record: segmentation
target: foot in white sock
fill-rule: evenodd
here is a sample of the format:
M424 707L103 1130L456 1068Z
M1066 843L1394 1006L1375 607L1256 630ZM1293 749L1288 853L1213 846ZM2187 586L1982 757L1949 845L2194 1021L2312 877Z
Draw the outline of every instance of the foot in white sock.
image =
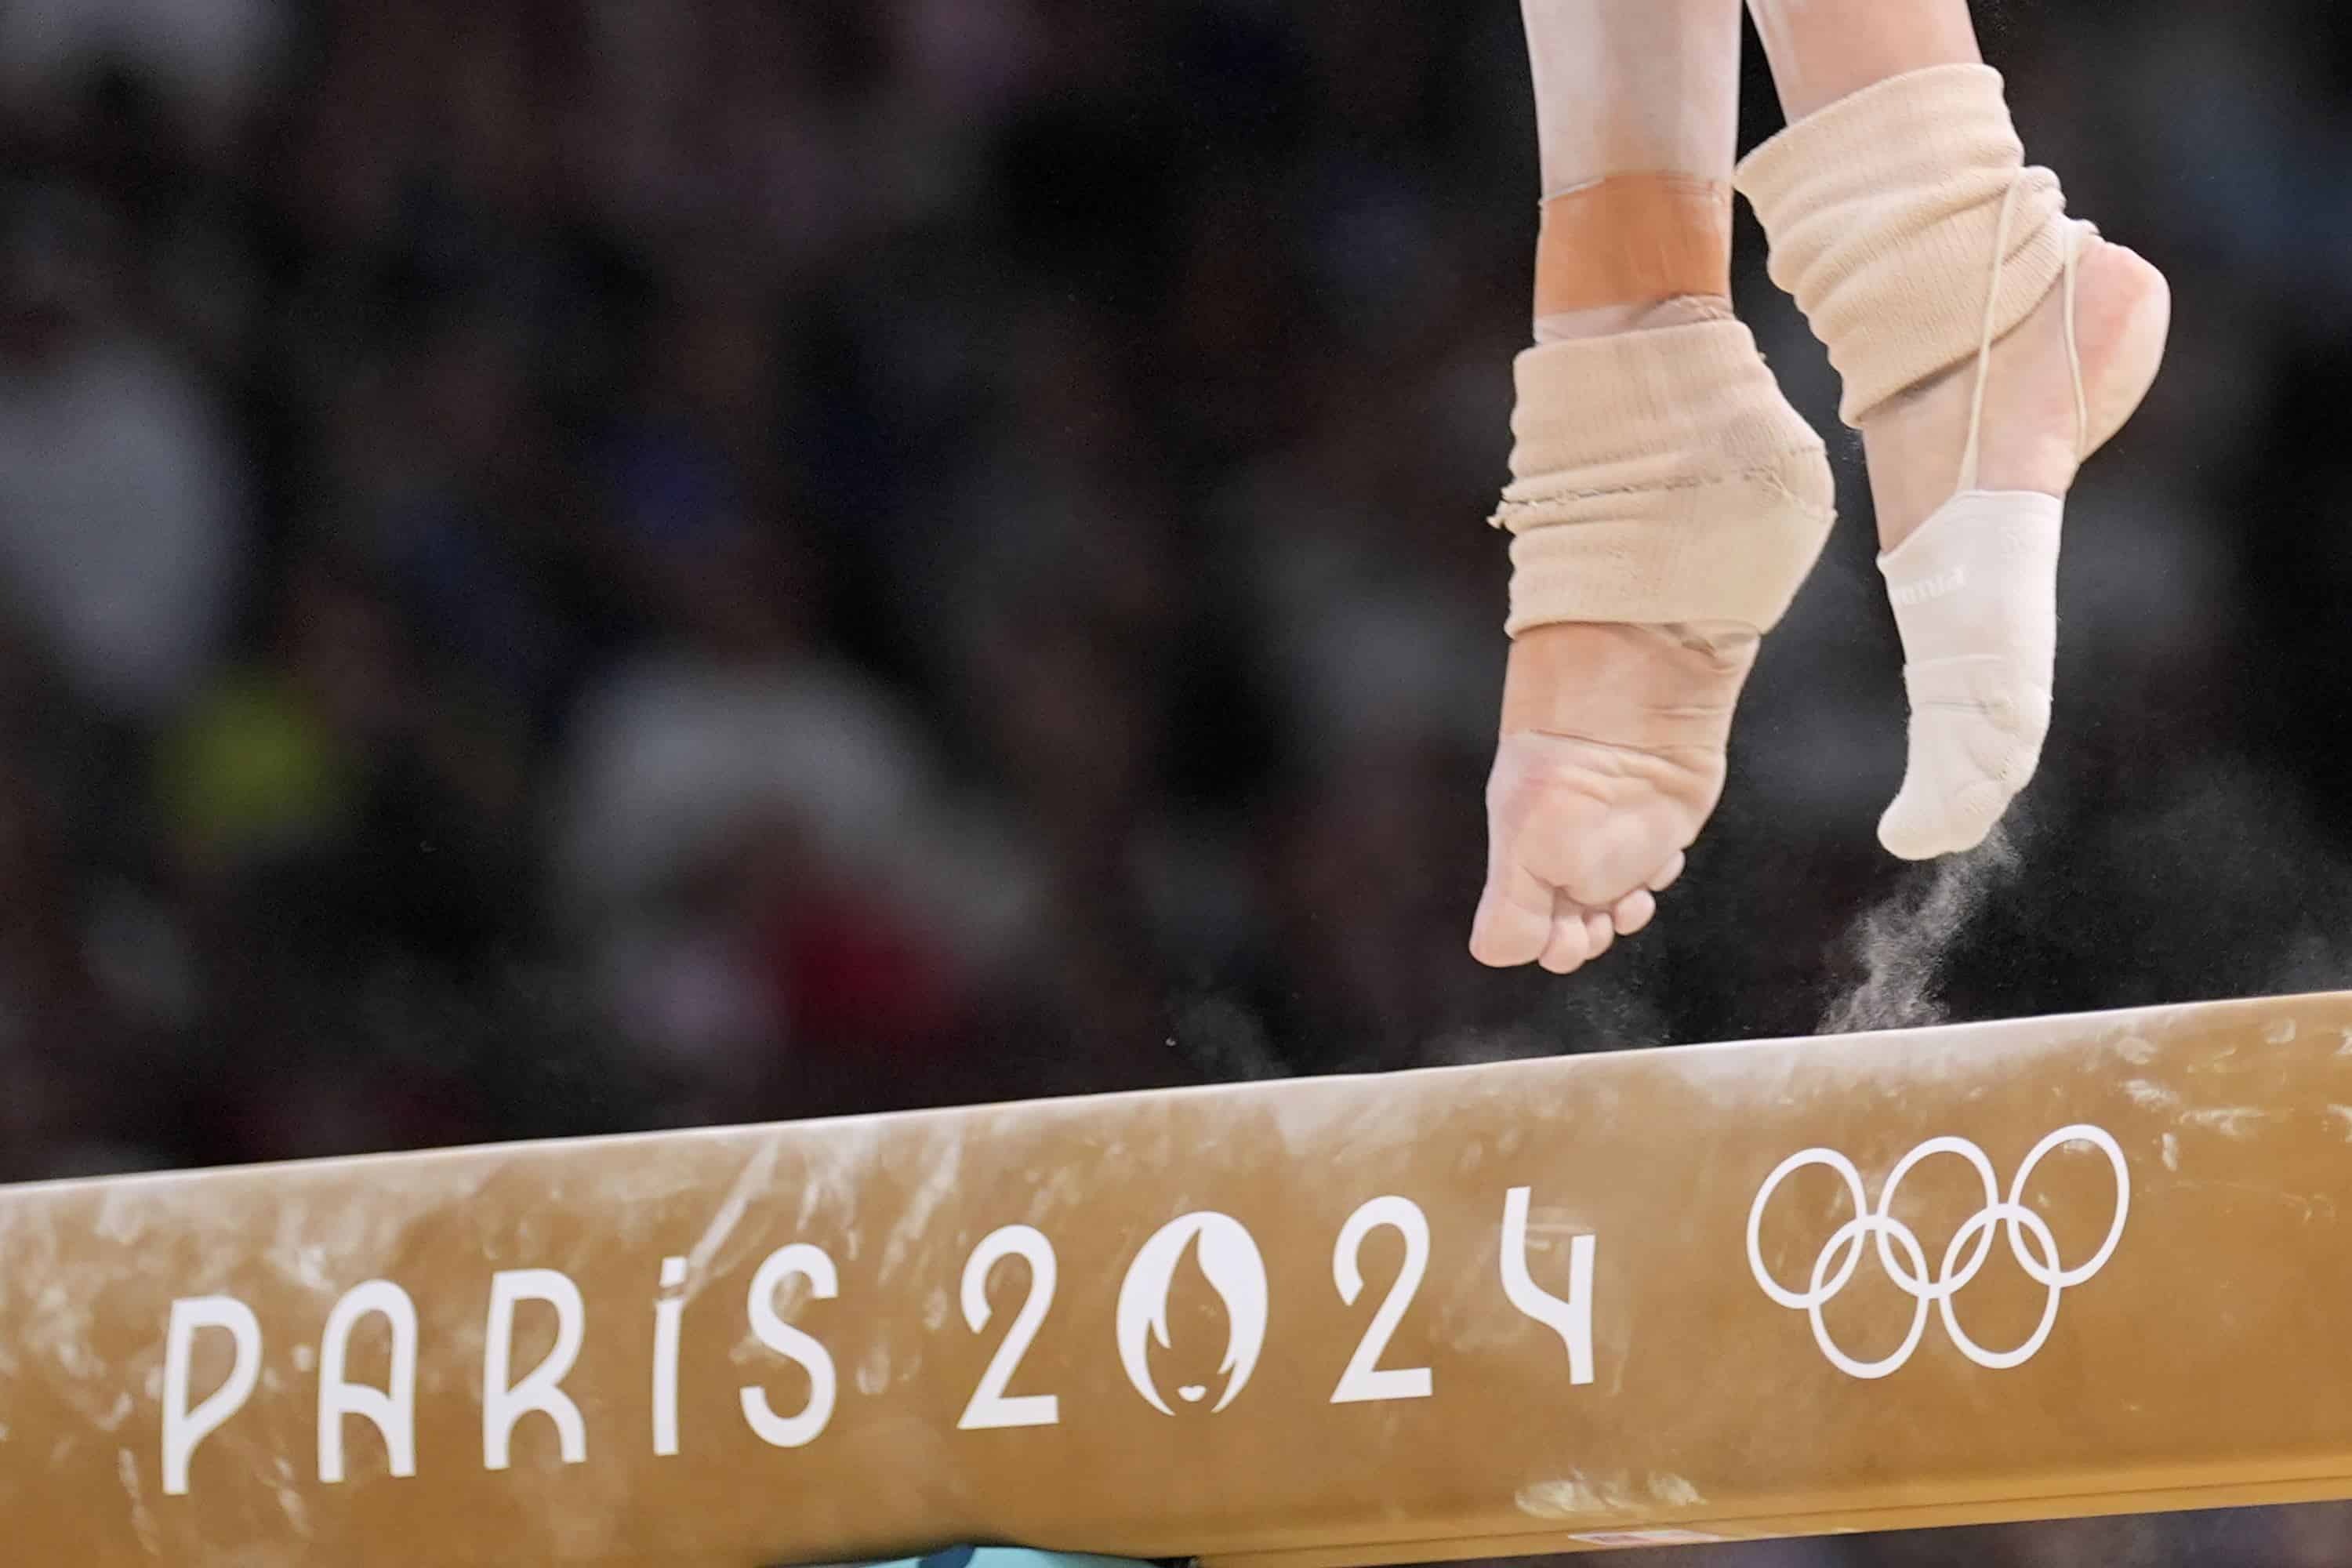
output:
M1971 847L1982 839L2034 772L2050 720L2055 626L2055 584L2063 502L2039 492L1969 490L1956 497L1901 545L1880 558L1906 655L1905 680L1910 709L1907 768L1901 791L1880 818L1882 845L1900 858L1923 859Z
M1879 823L1881 844L1900 858L1923 859L1974 847L2033 775L2050 721L2055 647L2056 582L2063 500L2081 460L2122 426L2152 382L2168 326L2168 295L2161 276L2140 258L2076 225L2071 243L2081 246L2057 288L2019 328L1969 363L1888 402L1863 426L1885 550L1880 558L1904 648L1911 714L1905 783ZM1960 441L1958 490L1923 518L1937 473L1951 474L1954 437Z
M1889 588L1904 643L1912 711L1906 783L1879 824L1882 843L1906 859L1956 852L1977 845L2034 772L2049 721L2055 642L2055 573L2063 499L2081 462L2130 417L2156 374L2168 324L2169 291L2153 266L2068 217L2055 175L2025 164L1997 73L1979 65L1947 65L1894 76L1805 116L1742 161L1738 178L1772 241L1771 275L1795 297L1845 381L1841 416L1863 431Z

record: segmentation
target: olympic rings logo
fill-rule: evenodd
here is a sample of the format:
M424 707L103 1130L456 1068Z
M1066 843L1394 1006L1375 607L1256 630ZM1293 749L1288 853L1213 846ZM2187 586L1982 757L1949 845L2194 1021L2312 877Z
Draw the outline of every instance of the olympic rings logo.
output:
M2064 1291L2091 1279L2105 1265L2121 1240L2129 1210L2129 1175L2123 1152L2113 1136L2096 1126L2076 1123L2050 1133L2024 1158L2003 1199L1990 1162L1977 1144L1958 1137L1936 1137L1911 1150L1891 1170L1874 1209L1867 1204L1862 1174L1845 1155L1825 1148L1808 1149L1786 1159L1766 1178L1752 1205L1747 1226L1747 1254L1757 1282L1775 1303L1807 1313L1816 1342L1832 1364L1857 1379L1885 1378L1906 1363L1924 1338L1932 1307L1956 1346L1974 1363L1993 1371L2018 1366L2032 1358L2047 1342ZM2047 1224L2021 1201L2030 1177L2043 1156L2069 1142L2089 1142L2105 1154L2116 1181L2114 1216L2104 1243L2087 1261L2072 1268L2061 1267L2057 1244ZM1815 1164L1834 1171L1844 1180L1854 1215L1833 1233L1813 1262L1806 1289L1790 1290L1773 1278L1761 1255L1759 1228L1765 1207L1783 1180ZM1976 1277L1987 1260L1997 1227L2003 1226L2019 1268L2049 1292L2038 1326L2021 1344L2006 1351L1989 1350L1971 1340L1958 1320L1952 1300ZM1862 1262L1865 1237L1874 1243L1881 1266L1897 1287L1915 1300L1914 1321L1897 1351L1874 1362L1853 1359L1832 1341L1822 1310L1848 1286ZM1957 1155L1969 1163L1980 1181L1984 1205L1955 1232L1933 1279L1916 1233L1890 1215L1899 1184L1917 1164L1938 1154Z

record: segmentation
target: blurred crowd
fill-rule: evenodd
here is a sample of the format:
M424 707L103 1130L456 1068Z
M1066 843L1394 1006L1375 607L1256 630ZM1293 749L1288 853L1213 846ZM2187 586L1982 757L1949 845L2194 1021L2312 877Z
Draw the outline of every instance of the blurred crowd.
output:
M2180 303L2168 374L2071 503L2058 714L2045 769L2002 847L1938 873L1887 862L1871 835L1903 760L1899 658L1871 560L1868 497L1822 353L1762 274L1759 236L1742 216L1739 300L1797 404L1832 437L1845 520L1749 689L1727 803L1654 928L1575 980L1479 972L1465 953L1502 653L1503 542L1484 525L1507 454L1510 356L1525 337L1537 184L1517 8L1379 0L13 0L0 10L0 1178L26 1177L1339 1070L2345 984L2352 821L2343 810L2352 592L2352 60L2323 0L1985 3L1980 22L2035 158L2062 171L2074 207L2168 268ZM1747 142L1778 123L1761 68L1748 73Z

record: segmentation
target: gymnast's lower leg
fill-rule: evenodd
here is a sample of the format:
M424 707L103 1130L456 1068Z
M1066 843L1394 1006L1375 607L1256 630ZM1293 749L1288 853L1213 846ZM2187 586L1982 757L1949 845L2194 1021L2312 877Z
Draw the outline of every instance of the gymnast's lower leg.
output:
M2056 174L2026 164L1999 75L1983 64L1965 0L1749 0L1790 124L1740 164L1738 177L1772 240L1771 275L1796 297L1845 381L1841 416L1863 433L1888 592L1904 646L1911 714L1906 782L1880 821L1881 842L1896 856L1923 859L1979 844L2035 770L2051 718L2061 505L2080 464L2129 418L2154 377L2165 342L2170 300L2161 275L2144 259L2069 216Z
M1739 43L1738 0L1524 0L1539 128L1543 193L1530 349L1517 358L1512 478L1495 521L1513 534L1509 654L1496 761L1488 787L1489 866L1470 947L1482 962L1570 971L1644 924L1723 789L1727 728L1762 633L1777 620L1817 553L1831 517L1831 484L1818 436L1790 408L1728 304L1730 215Z

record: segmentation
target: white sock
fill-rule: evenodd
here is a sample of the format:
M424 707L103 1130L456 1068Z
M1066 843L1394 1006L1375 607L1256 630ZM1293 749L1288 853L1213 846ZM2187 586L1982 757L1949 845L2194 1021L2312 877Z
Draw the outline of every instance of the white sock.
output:
M1902 790L1880 819L1880 842L1897 858L1920 860L1975 847L2033 774L2050 720L2055 643L2056 582L2063 500L2040 492L1968 490L1956 496L1900 544L1879 558L1904 647L1910 711L1907 765Z

